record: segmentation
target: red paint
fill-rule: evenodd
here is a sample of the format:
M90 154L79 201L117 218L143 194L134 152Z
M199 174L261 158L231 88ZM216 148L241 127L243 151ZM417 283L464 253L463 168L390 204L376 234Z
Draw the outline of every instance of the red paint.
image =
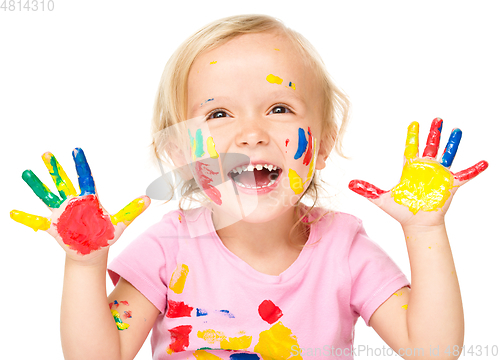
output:
M437 154L439 147L442 126L443 120L439 118L435 118L432 123L430 131L427 140L426 146L422 155L422 157L426 157L435 158Z
M132 316L132 312L130 311L124 311L124 317L125 319L133 317Z
M66 208L60 217L56 225L57 230L63 241L67 245L72 249L83 255L89 254L92 251L108 246L108 241L114 239L114 227L108 215L104 215L97 198L95 195L86 195L82 197L70 199Z
M285 144L286 148L289 142L289 139L286 139Z
M274 304L271 300L264 300L259 306L258 310L259 314L263 320L271 324L275 322L280 318L284 315L283 314L280 308Z
M349 189L353 191L358 194L370 199L374 199L378 198L383 194L388 192L389 191L384 191L369 183L361 180L352 180L349 184Z
M167 330L170 332L171 342L169 348L174 352L178 352L185 351L187 346L189 346L189 334L192 329L192 325L183 325Z
M216 204L220 205L222 204L221 197L219 190L211 185L209 184L214 180L210 176L216 175L220 174L209 169L207 164L197 160L195 169L198 176L198 180L208 197L216 203Z
M485 161L480 161L480 162L469 168L454 174L454 178L460 181L464 181L469 180L475 177L488 168L489 164Z
M166 317L171 318L186 317L190 317L191 311L194 309L183 302L177 302L172 300L168 300L168 310L166 316Z
M307 166L308 166L312 158L312 150L313 146L312 141L312 136L311 131L309 126L308 128L308 143L305 155L304 154L303 164Z
M129 303L126 301L120 301L120 303L125 305L128 306L129 306Z
M110 304L109 302L109 307L111 310L114 303L112 302Z

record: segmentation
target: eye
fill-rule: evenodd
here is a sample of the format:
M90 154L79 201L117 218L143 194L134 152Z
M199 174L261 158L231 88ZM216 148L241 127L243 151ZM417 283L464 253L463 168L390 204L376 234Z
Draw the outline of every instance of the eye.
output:
M279 114L288 113L292 113L292 112L287 106L283 105L280 104L280 105L275 106L271 111L272 114Z
M206 118L209 119L214 119L218 118L229 117L229 116L224 110L220 109L214 109L208 114Z

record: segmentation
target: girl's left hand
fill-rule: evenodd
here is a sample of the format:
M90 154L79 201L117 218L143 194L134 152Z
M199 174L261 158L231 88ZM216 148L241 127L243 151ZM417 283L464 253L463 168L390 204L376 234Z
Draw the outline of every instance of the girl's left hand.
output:
M403 227L410 226L432 226L444 224L444 217L454 195L458 188L485 170L488 166L487 161L481 161L469 168L454 174L449 169L453 161L461 139L462 133L460 129L453 129L441 159L437 162L436 157L438 151L443 120L437 118L433 120L427 141L426 147L421 158L418 151L419 123L415 122L411 123L408 129L405 152L405 162L400 182L389 191L384 191L369 183L361 180L353 180L348 184L351 190L367 198L399 222Z

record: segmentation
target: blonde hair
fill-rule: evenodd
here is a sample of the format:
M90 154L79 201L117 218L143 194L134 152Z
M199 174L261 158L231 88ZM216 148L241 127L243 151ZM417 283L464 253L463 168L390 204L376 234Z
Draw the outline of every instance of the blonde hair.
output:
M151 144L152 152L152 158L166 163L172 170L176 168L166 155L172 156L168 138L172 135L158 136L158 134L168 134L168 128L187 119L187 84L189 72L193 63L201 53L214 49L237 37L245 34L269 32L284 35L301 55L304 61L314 72L320 84L324 96L323 109L322 136L322 146L330 150L334 148L340 156L345 157L342 150L342 140L349 117L350 105L349 99L333 82L320 56L310 42L299 33L287 27L279 20L268 15L252 14L246 14L223 18L210 23L199 30L183 42L169 59L162 74L155 101L152 125L153 140ZM299 218L290 231L289 239L293 230L302 223L307 227L316 222L329 211L311 222L307 222L307 215L311 212L318 201L320 192L326 192L320 182L324 182L315 170L309 186L296 203L294 217ZM181 198L179 202L179 208L183 210L183 204L186 200L207 204L207 198L199 199L193 196L201 191L193 178L181 184ZM299 216L299 204L303 196L312 198L314 202L305 214ZM175 191L171 191L172 197Z

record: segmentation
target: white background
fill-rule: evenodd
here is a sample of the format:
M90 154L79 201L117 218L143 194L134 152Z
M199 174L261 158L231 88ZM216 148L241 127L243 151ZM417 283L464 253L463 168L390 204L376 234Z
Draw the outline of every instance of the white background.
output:
M51 359L62 359L59 334L59 317L65 253L48 234L31 230L11 220L8 214L13 208L40 215L48 215L48 210L21 179L23 170L31 169L55 192L54 186L40 156L46 151L53 152L72 180L77 183L71 152L74 147L82 147L91 166L102 203L111 212L116 212L134 198L143 194L148 184L160 175L148 161L149 129L154 97L165 63L180 43L203 25L222 17L244 13L264 13L277 17L307 37L319 51L338 85L346 91L353 103L352 119L344 147L351 160L331 162L321 176L331 184L329 205L362 218L369 235L384 248L410 279L410 268L404 238L399 224L363 198L349 191L346 186L351 179L363 179L387 190L399 181L406 130L411 121L420 121L423 144L432 119L438 116L444 119L443 143L453 127L463 129L463 139L452 169L455 173L484 159L489 161L490 169L459 190L447 215L447 226L461 288L466 322L465 345L500 346L498 299L500 240L496 229L500 213L498 192L500 68L500 7L497 2L308 1L75 1L56 0L53 12L0 11L0 85L1 151L5 156L1 179L3 195L0 204L1 226L4 230L0 257L2 293L0 297L4 334L0 353L7 352L2 358L21 359L50 355ZM175 207L175 203L161 206L156 201L126 232L110 252L111 260L139 234ZM385 343L359 318L356 328L355 346L381 347ZM151 359L149 338L136 359ZM108 278L108 293L114 288Z

